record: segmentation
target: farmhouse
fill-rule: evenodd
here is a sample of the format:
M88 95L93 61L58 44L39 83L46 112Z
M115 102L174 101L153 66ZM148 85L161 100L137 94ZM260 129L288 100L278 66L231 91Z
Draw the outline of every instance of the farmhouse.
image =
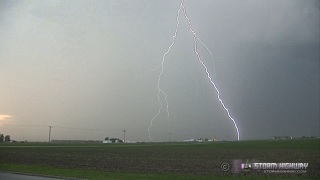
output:
M124 143L124 141L118 138L112 138L106 137L104 141L103 140L104 145L106 143Z

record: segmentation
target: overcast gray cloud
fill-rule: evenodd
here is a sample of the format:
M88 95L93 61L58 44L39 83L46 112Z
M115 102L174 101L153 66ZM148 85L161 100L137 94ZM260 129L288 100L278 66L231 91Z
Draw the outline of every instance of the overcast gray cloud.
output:
M122 130L126 128L128 140L147 141L150 120L157 113L159 106L157 99L157 79L160 71L159 66L163 56L171 42L176 24L176 17L180 1L43 1L0 1L0 133L10 134L13 139L21 139L47 141L48 126L53 125L52 139L102 139L107 136L122 137ZM213 56L199 43L199 51L215 80L225 103L238 123L242 139L270 138L276 135L301 136L319 136L319 1L199 1L185 0L184 5L198 35L212 52ZM176 42L167 56L160 86L168 93L170 117L167 122L165 110L154 121L150 132L154 141L166 141L171 132L171 139L176 140L204 137L222 139L235 139L236 134L232 123L219 103L202 67L197 61L193 49L193 40L186 21L182 15Z

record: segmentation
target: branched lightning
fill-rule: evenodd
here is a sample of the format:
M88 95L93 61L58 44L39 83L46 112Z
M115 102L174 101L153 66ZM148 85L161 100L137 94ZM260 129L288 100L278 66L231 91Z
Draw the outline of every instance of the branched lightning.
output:
M213 55L211 51L203 41L198 37L197 36L198 41L206 48L209 53L210 53L211 57L213 57ZM216 72L215 66L216 68L215 63L213 58L213 67L214 69L213 72L214 77Z
M183 9L184 16L187 20L189 26L189 30L193 33L194 47L194 52L196 55L198 60L204 69L207 75L208 79L214 88L217 94L217 97L220 103L224 109L227 113L228 116L232 121L235 127L237 134L237 140L240 140L240 135L239 130L237 124L235 120L231 115L229 111L226 107L223 101L220 96L220 92L217 87L215 83L212 79L209 72L207 67L203 61L202 61L197 49L197 40L205 47L212 57L212 53L210 50L201 40L193 29L192 26L191 21L188 16L185 8L183 4L185 0L181 0L180 6L177 12L177 16L176 20L177 22L175 32L173 36L172 37L172 42L165 53L163 55L161 63L161 70L158 77L158 82L157 87L158 91L157 96L160 106L157 113L151 120L148 129L149 140L152 141L151 135L150 134L150 130L153 124L153 122L161 112L162 108L163 108L163 104L161 103L160 94L162 94L165 96L164 99L166 103L167 119L169 122L169 107L167 99L167 95L164 90L161 89L160 85L161 81L161 77L163 73L164 69L165 58L168 53L170 52L171 48L175 43L175 39L177 36L177 34L180 22L179 23L181 9L182 11Z
M203 43L203 42L198 36L197 38L201 44L205 47L212 57L213 55L210 49L207 47L205 43Z
M188 18L185 7L183 5L183 0L182 1L181 5L184 13L184 15L188 22L189 28L189 30L193 33L194 47L194 51L197 57L197 59L201 64L205 70L205 71L210 82L216 91L217 93L217 97L220 103L227 113L228 116L232 121L234 125L237 132L237 140L240 140L240 135L238 127L236 122L232 116L231 115L228 109L227 109L220 96L220 92L217 87L213 80L212 79L209 72L208 73L208 69L204 63L201 59L199 52L198 54L197 45L197 39L199 40L199 38L197 38L197 35L195 31L194 31L192 27L191 20ZM204 44L201 40L200 42L203 44ZM210 50L209 52L211 52Z
M169 111L169 107L167 99L167 95L164 90L161 89L160 85L161 81L161 77L163 73L164 69L164 64L166 55L170 52L172 46L174 45L178 30L180 22L179 21L180 16L180 12L183 6L183 2L182 0L179 8L177 12L177 16L176 20L177 22L175 31L173 36L172 37L172 42L170 46L169 46L167 50L163 55L161 63L161 70L158 77L158 82L157 87L158 91L157 95L158 101L160 105L160 107L156 115L152 118L150 122L150 127L149 125L148 130L149 140L152 141L152 139L150 133L150 128L152 127L154 119L159 115L162 109L163 105L161 102L160 97L161 92L165 97L166 107L167 115L167 119L169 122L169 115L170 117Z

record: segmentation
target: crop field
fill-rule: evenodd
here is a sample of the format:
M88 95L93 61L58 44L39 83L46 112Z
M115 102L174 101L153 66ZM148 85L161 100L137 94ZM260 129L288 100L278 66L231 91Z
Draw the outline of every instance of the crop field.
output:
M156 143L122 144L71 144L37 143L14 143L0 144L0 171L19 171L19 169L7 168L10 166L14 167L23 166L52 168L73 169L85 171L119 173L148 174L156 174L161 175L168 174L197 177L227 176L232 177L256 177L263 176L295 178L313 178L320 177L320 139L307 139L305 140L271 140L249 141L232 142L228 141L222 142L198 143ZM284 163L309 163L306 173L280 174L266 174L262 172L248 173L241 172L237 174L232 173L232 161L238 159L244 162L247 160L257 162ZM224 172L221 168L221 163L230 163L230 169Z

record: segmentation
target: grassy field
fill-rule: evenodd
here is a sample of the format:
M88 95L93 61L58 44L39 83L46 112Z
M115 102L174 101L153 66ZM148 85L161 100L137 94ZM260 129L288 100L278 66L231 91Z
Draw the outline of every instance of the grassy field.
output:
M133 144L76 144L20 143L0 144L0 171L6 171L80 178L93 179L214 179L252 179L263 178L281 179L285 178L292 179L307 179L320 177L320 139L307 139L305 140L273 140L226 142L198 143L155 143ZM221 168L221 164L225 162L231 164L236 158L244 162L247 160L257 162L275 162L310 163L306 173L302 174L297 173L293 174L266 174L257 172L251 173L239 173L235 174L230 170L224 172Z

